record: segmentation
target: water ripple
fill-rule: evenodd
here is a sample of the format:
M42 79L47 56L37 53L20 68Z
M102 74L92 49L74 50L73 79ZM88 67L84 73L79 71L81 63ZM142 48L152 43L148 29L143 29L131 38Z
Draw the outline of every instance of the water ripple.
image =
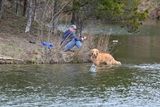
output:
M137 68L143 70L149 71L150 70L155 71L153 70L160 71L160 64L140 64L138 65L129 65L130 68Z

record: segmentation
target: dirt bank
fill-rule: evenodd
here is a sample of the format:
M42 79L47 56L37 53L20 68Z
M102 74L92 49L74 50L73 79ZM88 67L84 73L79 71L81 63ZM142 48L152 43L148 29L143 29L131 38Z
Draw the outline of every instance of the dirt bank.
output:
M48 36L48 32L47 30L42 33L45 35L40 35L39 30L39 26L34 22L33 24L31 33L29 34L24 33L27 21L25 17L19 16L17 16L13 13L9 11L6 11L6 13L3 18L4 19L0 19L0 63L37 63L74 63L89 62L89 50L93 48L97 48L101 50L107 50L108 44L109 44L109 40L108 36L104 35L103 37L95 36L87 34L82 34L87 37L87 38L86 42L85 40L81 49L74 48L75 52L63 52L63 47L60 46L61 36L64 34L61 32L57 32L56 34ZM52 43L54 47L50 49L48 49L42 46L41 42L42 42L45 41Z
M59 36L54 37L54 38L51 43L53 43L54 47L50 49L46 48L47 47L42 46L41 41L38 39L34 39L34 43L32 43L31 44L30 39L27 38L25 34L21 34L21 38L20 35L15 35L8 33L0 33L0 63L67 63L65 62L75 63L84 62L88 62L89 56L88 58L88 53L89 49L87 45L87 42L84 42L83 46L80 50L75 47L75 52L63 52L63 48L61 48L59 44L60 38Z

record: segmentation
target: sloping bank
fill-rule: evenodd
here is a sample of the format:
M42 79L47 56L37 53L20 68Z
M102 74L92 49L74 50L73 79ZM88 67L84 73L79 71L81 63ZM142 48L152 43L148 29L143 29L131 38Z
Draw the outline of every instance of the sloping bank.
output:
M87 36L87 40L83 43L83 47L80 49L74 48L75 52L63 52L63 47L60 46L60 35L58 35L49 40L53 43L54 47L50 49L47 48L41 45L41 39L40 41L39 37L35 37L35 43L30 43L28 38L26 37L28 36L23 34L19 35L19 36L7 33L0 33L0 64L25 64L32 63L36 64L57 63L82 63L89 62L89 50L96 47L102 48L107 47L103 44L108 44L108 39L104 40L104 37L103 37L84 35Z

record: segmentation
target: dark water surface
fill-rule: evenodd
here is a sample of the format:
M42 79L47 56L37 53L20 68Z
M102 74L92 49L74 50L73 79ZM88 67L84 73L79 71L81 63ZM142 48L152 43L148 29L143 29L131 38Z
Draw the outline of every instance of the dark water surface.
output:
M119 41L118 45L112 48L113 52L111 52L113 56L114 56L121 61L126 64L149 64L160 63L160 21L156 22L150 21L152 22L148 22L149 24L150 25L145 25L140 28L139 30L140 31L136 33L118 36L111 36L111 40L117 40Z
M111 52L113 56L114 56L119 60L126 64L144 64L148 63L149 64L160 63L160 35L158 36L113 36L112 38L113 40L117 40L119 41L118 45L113 48L113 52Z
M94 73L89 72L90 64L64 64L60 65L0 65L0 107L62 107L95 107L160 107L160 64L138 64L140 65L132 64L125 64L119 67L113 66L115 67L104 66L98 67L98 72Z

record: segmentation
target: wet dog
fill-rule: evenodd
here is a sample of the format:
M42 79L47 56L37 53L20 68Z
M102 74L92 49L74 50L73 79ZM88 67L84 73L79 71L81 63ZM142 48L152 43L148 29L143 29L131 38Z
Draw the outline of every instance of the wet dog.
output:
M106 53L102 52L101 52L97 49L93 49L90 51L90 55L91 57L90 58L92 62L96 65L101 65L99 64L104 63L108 65L121 65L121 62L114 59L112 55L108 53L104 52Z

